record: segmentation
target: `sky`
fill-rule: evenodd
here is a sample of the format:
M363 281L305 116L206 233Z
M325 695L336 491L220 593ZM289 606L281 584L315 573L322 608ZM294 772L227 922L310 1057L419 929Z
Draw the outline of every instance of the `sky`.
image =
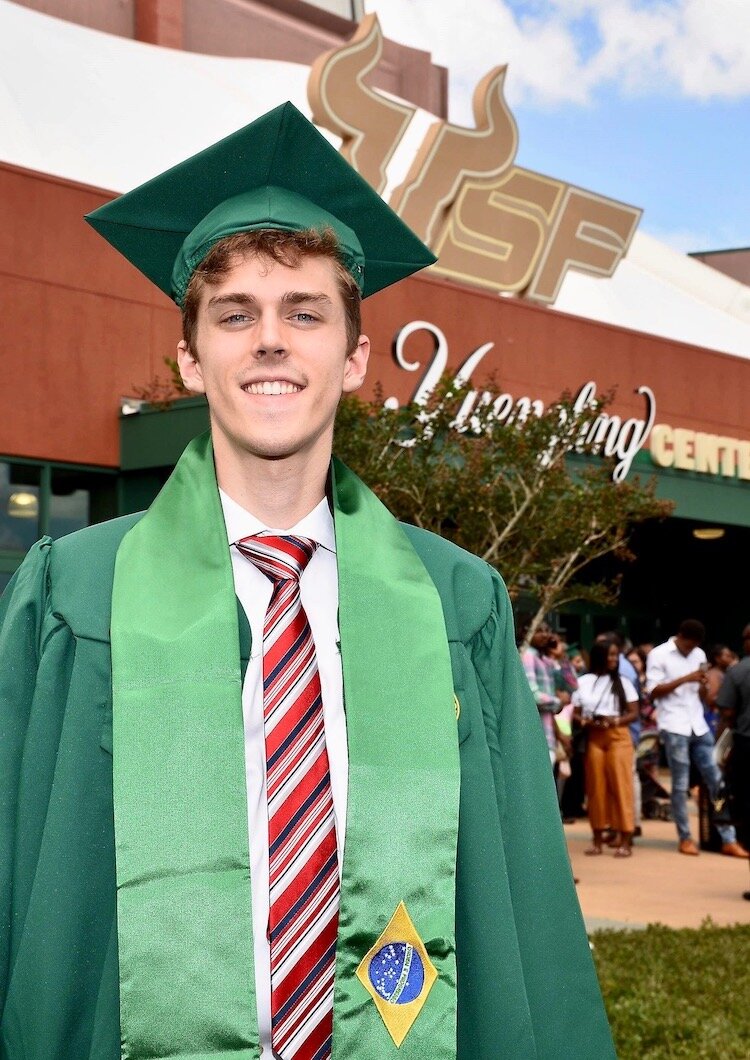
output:
M385 37L432 52L433 61L449 69L449 120L473 127L471 101L474 85L490 68L507 63L506 96L519 128L518 164L645 209L640 228L681 251L750 247L750 0L365 0L365 10L377 12Z

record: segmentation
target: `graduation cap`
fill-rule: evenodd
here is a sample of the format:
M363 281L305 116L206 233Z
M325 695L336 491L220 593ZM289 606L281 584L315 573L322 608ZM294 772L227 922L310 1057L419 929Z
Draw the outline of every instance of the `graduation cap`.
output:
M331 228L338 238L341 258L365 297L433 263L437 259L346 160L289 101L222 140L86 216L87 222L162 290L181 306L192 273L219 240L234 233L266 229L298 230Z

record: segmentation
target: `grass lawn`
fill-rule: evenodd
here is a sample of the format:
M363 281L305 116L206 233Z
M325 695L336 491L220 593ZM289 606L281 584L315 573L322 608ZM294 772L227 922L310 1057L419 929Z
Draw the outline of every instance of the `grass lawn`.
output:
M593 951L612 1028L619 1060L665 1060L678 1057L693 1060L750 1060L750 925L717 928L708 921L699 929L672 929L656 925L641 931L598 931L591 936Z

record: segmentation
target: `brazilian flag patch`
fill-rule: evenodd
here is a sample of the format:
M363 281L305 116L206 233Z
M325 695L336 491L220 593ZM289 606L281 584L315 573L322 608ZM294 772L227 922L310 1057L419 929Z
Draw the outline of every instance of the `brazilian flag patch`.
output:
M361 961L355 974L372 998L395 1045L400 1047L420 1012L437 977L437 973L402 901L382 934Z

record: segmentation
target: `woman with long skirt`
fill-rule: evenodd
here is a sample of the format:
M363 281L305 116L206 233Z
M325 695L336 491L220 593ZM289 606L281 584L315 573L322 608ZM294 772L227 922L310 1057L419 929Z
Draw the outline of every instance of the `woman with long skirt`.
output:
M588 855L603 854L603 835L608 828L614 831L614 856L631 857L634 826L633 782L633 744L628 727L638 716L638 695L631 682L619 674L619 647L613 642L592 644L589 672L581 676L572 700L587 737L585 768L587 808L593 836L592 846L584 852Z

